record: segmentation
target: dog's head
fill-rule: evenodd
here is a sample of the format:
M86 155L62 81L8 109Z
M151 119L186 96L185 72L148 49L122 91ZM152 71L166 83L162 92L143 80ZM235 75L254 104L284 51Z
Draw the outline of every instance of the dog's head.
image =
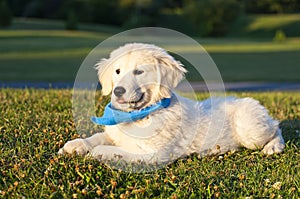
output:
M114 108L125 111L138 110L155 103L160 100L171 96L171 90L176 87L183 77L186 71L183 67L181 63L177 61L164 50L154 45L138 43L134 43L130 44L127 44L111 52L109 59L102 59L96 66L99 78L102 88L102 94L105 95L112 93L111 101Z

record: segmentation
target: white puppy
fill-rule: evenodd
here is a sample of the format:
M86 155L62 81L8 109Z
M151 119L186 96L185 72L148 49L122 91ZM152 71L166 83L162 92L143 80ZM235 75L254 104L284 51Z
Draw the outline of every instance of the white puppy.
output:
M96 134L86 139L77 139L68 142L60 149L59 154L76 152L81 155L89 155L100 160L111 160L120 159L130 162L142 161L148 163L166 162L195 153L201 155L219 154L245 147L251 149L263 148L263 153L268 154L279 153L283 151L285 145L277 121L268 116L268 111L255 100L250 98L237 99L233 97L225 98L211 98L201 102L193 101L179 96L172 91L182 79L186 71L181 64L177 61L164 50L154 45L137 43L133 43L121 47L113 51L108 59L102 59L97 65L98 73L103 95L109 95L112 91L111 103L107 109L107 114L104 119L94 118L95 123L106 124L104 132Z

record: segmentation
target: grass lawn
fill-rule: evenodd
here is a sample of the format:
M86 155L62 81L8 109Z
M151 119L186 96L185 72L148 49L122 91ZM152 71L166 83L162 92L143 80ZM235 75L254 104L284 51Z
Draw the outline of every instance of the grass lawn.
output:
M283 131L283 135L287 144L284 153L268 157L263 155L258 151L242 150L232 154L228 153L221 156L206 157L201 159L194 155L185 159L181 159L159 170L153 172L138 174L116 171L96 161L76 156L57 156L57 151L68 140L73 139L79 136L75 129L72 115L71 90L31 90L0 89L0 145L2 150L0 154L0 198L80 198L84 197L91 198L196 198L243 198L247 197L254 198L291 198L298 199L300 195L300 167L299 163L300 155L299 151L300 143L300 92L287 93L283 92L263 93L230 93L230 95L254 97L269 109L272 116L281 121L280 125ZM202 93L198 95L202 99L208 96L207 93Z
M281 30L289 37L299 37L300 33L300 13L296 14L277 14L271 15L273 14L247 15L243 16L238 19L229 33L227 37L261 37L270 38L274 37L276 31Z
M33 82L37 81L48 82L73 82L76 76L77 71L84 59L90 51L102 41L119 30L116 28L87 25L83 25L80 31L65 31L62 24L58 22L34 20L25 20L17 19L11 28L6 30L0 30L0 82L4 82L17 81L21 82L28 81ZM300 81L300 44L300 37L294 37L282 42L273 42L271 38L260 39L234 38L204 39L198 39L199 43L203 45L210 54L220 70L222 76L225 81ZM177 45L175 40L171 48L193 53L196 50L188 47L190 46ZM187 77L192 80L196 81L200 78L196 76L194 72L190 72ZM188 70L192 68L187 65Z

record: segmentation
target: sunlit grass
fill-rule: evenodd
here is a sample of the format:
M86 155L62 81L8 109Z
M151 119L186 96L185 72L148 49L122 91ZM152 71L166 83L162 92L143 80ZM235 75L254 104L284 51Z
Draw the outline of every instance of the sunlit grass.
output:
M0 59L11 59L15 60L20 59L26 60L27 59L48 59L53 58L51 59L62 58L67 58L71 57L76 56L84 57L85 56L89 53L91 49L88 49L81 48L77 49L63 49L65 50L61 52L61 51L54 50L50 51L46 51L40 52L42 51L34 52L15 52L3 53L0 55Z
M218 39L214 40L214 43L210 42L211 43L205 43L205 40L203 44L202 44L205 50L210 53L232 53L236 52L241 53L254 53L275 52L296 51L300 51L300 38L295 38L291 39L288 39L284 42L260 41L262 42L237 40L236 41L232 40L225 40L224 38L222 43L222 39ZM185 53L189 52L193 53L194 52L201 52L201 50L200 50L194 46L190 46L180 45L175 46L171 45L172 46L166 46L170 48L168 49L174 50ZM199 42L201 45L201 40Z
M276 15L257 15L254 19L252 23L247 27L247 31L252 31L260 29L272 29L286 26L297 22L299 23L300 21L300 14L281 14Z
M12 26L9 27L9 30L64 30L65 28L65 22L61 20L38 19L36 18L14 18ZM119 27L112 26L108 25L103 25L93 24L83 23L85 24L80 23L78 27L79 31L89 31L108 34L115 34L123 30Z
M60 30L63 26L57 22L39 20L32 22L20 21L14 23L11 29L0 31L0 82L9 82L13 81L24 82L33 81L53 82L74 81L77 72L82 62L85 58L95 47L112 34L112 31L102 32L88 31L92 26L85 25L87 29L76 31L70 31ZM271 39L207 38L195 38L205 49L210 55L220 71L224 81L300 81L299 73L300 37L288 38L282 42L275 42ZM167 46L161 45L171 51L175 51L181 53L198 53L202 51L197 48L185 45L177 38L170 38L170 42ZM139 39L137 35L132 36L128 35L127 37L117 38L113 40L112 45L116 45L112 48L106 47L99 50L99 60L104 57L108 57L110 51L118 46L115 44L120 43L133 42ZM195 66L191 67L187 62L186 67L191 72L187 74L188 79L194 81L201 81L200 75L193 70ZM47 23L49 26L49 30L43 30L47 27ZM95 28L101 30L101 25ZM25 28L34 28L34 30L29 30ZM25 29L16 29L22 27Z
M74 37L78 38L82 38L97 39L102 40L107 37L109 36L109 34L93 32L79 31L75 31L57 30L4 30L0 31L0 38L15 38L34 37L45 37L49 39L53 37L59 37L74 38Z
M73 45L77 47L78 40L81 40L84 49L86 43L92 41L96 44L109 37L107 34L96 33L90 32L72 31L52 30L48 31L42 30L21 30L15 31L7 30L5 31L0 31L0 39L2 39L2 45L0 49L3 53L0 54L0 59L13 58L13 54L8 56L9 52L10 46L16 46L15 50L23 50L18 52L14 52L15 55L25 53L23 52L29 49L23 47L26 43L30 46L39 46L39 44L45 44L43 47L46 55L48 46L49 44L51 49L51 43L57 43L57 50L64 47L64 46L59 45L59 42L65 40L66 51L68 51L68 46ZM209 40L198 39L199 44L203 46L205 50L211 53L255 52L275 52L300 50L300 38L290 38L283 42L273 42L272 40L266 41L260 41L240 39L207 39ZM170 40L170 44L162 47L168 47L168 49L180 52L199 52L199 48L195 48L195 46L183 45L185 44L177 45L173 45L178 39L174 37L174 41ZM128 41L139 40L138 35L133 37L128 37ZM39 52L32 51L31 54L37 53L37 57L39 57ZM19 41L21 45L18 46Z
M230 95L254 97L269 109L271 115L279 120L287 146L282 154L267 156L262 155L260 151L242 150L233 154L229 153L219 156L204 157L200 159L195 155L177 161L159 170L147 173L134 174L115 170L97 161L73 155L69 156L58 156L57 151L68 140L77 138L79 135L75 128L72 115L72 90L28 90L0 89L0 145L1 149L0 158L0 198L136 198L243 198L247 197L258 198L300 198L300 167L299 163L300 155L299 151L300 143L300 92L244 93L227 93ZM198 97L203 100L209 95L206 93L199 93ZM109 98L104 98L99 108L103 107Z
M284 32L287 37L299 37L300 33L300 16L299 12L294 14L273 14L263 15L265 14L257 15L245 15L240 17L235 23L228 35L230 37L242 37L263 38L267 38L272 39L275 35L276 31L280 30Z

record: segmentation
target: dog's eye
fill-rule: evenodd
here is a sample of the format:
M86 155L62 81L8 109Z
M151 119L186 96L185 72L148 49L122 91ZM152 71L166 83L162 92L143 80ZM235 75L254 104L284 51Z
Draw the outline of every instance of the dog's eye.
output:
M120 69L117 69L116 72L116 74L120 74Z
M145 72L142 70L134 70L133 73L135 75L139 75Z

